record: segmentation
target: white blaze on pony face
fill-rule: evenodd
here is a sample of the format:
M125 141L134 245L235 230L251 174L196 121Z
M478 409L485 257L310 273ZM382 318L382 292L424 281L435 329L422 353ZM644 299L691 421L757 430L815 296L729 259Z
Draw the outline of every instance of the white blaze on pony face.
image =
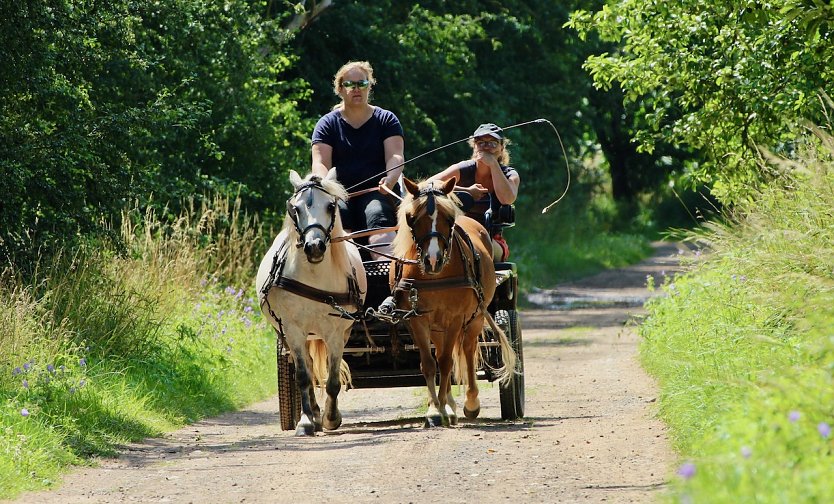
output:
M427 252L427 258L429 262L429 272L435 273L439 271L441 266L442 251L440 247L440 238L435 234L430 240ZM430 215L431 221L431 233L435 233L438 231L437 226L438 211L436 206L434 213Z

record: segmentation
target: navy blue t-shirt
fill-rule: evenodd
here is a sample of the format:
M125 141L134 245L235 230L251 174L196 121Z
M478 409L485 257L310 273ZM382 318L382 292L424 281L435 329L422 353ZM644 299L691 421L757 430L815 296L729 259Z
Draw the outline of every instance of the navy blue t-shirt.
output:
M323 116L316 124L311 140L311 144L322 143L332 146L332 165L337 168L338 180L351 192L361 189L376 187L386 171L385 160L384 140L393 136L403 136L403 128L395 114L379 107L374 107L373 116L358 129L352 127L342 116L341 111L335 110ZM352 186L368 178L371 179L356 187Z

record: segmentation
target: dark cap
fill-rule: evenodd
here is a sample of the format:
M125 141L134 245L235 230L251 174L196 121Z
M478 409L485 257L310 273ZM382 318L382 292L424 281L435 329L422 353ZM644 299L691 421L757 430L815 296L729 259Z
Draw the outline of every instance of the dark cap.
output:
M490 136L499 140L503 140L503 130L495 124L490 123L486 123L480 125L474 132L471 137Z

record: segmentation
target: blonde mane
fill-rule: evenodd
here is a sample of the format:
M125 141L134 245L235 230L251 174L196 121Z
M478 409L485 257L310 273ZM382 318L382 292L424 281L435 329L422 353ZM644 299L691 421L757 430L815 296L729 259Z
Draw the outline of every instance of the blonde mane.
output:
M407 217L409 214L413 216L414 220L422 218L425 214L427 201L424 197L417 201L410 192L400 204L398 211L398 218L399 228L392 243L393 250L393 254L398 257L406 257L415 246L411 229L407 224ZM437 210L441 215L448 215L455 219L463 213L460 207L460 201L453 191L444 197L437 196L435 199ZM421 190L427 186L429 182L421 181L418 186Z

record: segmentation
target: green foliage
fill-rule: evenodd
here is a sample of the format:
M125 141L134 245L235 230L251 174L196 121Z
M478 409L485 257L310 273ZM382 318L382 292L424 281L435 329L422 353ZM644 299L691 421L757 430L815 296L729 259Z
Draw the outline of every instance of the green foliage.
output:
M209 190L240 194L251 208L265 210L286 191L283 182L287 167L309 162L303 152L310 124L299 115L295 104L308 93L302 80L283 80L282 75L292 64L294 57L282 48L285 37L278 20L260 18L256 6L243 2L220 4L213 2L110 2L96 7L72 0L54 5L27 1L5 10L0 26L0 41L4 48L4 71L0 77L0 137L4 143L0 153L0 190L5 196L0 215L0 255L7 264L32 265L38 249L52 250L80 235L107 232L104 223L117 221L122 208L134 199L144 206L159 200L164 205Z
M646 2L635 0L618 0L593 13L583 10L574 12L568 25L577 29L583 38L597 32L603 40L619 43L618 49L589 57L585 65L600 88L621 87L629 103L643 103L645 109L640 113L641 125L636 137L644 151L651 152L659 140L703 151L711 163L688 166L687 176L693 181L713 185L719 197L726 201L742 200L774 174L761 168L758 147L764 145L785 153L791 153L797 124L803 119L820 120L823 114L816 94L828 88L833 76L829 62L834 50L830 44L832 12L829 6L814 1L794 0L787 2L707 2L700 0L682 0L674 2Z
M757 195L754 202L741 206L729 225L715 224L697 238L710 247L706 258L694 264L691 272L663 286L669 296L650 303L648 319L641 325L643 363L661 384L660 414L671 427L673 440L683 459L696 467L695 476L676 478L673 497L700 502L827 502L834 499L834 486L822 475L831 469L834 445L829 430L834 423L834 339L830 336L834 318L834 258L830 246L834 224L831 208L834 189L831 153L814 146L800 149L802 163L779 167L788 174Z
M161 222L149 211L139 223L123 227L130 254L115 256L103 247L83 248L69 259L59 254L39 266L35 277L4 277L0 291L0 426L0 466L3 470L0 497L11 497L24 490L53 485L67 465L84 463L90 456L114 454L118 445L154 435L211 414L238 407L275 392L275 334L256 314L255 296L242 286L251 283L253 224L240 218L227 200L219 196L216 207L203 207L199 217L186 211L173 223Z

